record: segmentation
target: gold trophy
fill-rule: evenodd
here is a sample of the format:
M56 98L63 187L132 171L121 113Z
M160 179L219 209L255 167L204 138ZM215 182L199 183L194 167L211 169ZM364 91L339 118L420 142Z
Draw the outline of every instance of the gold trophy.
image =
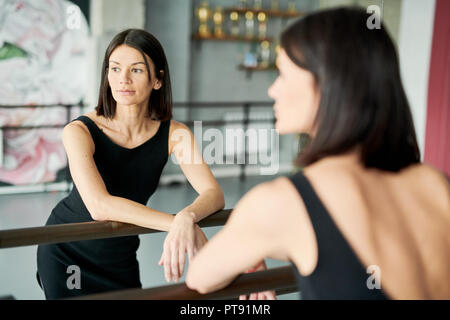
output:
M222 8L221 6L217 7L213 14L214 28L214 35L219 38L225 36L222 25L224 20L224 14Z
M203 37L207 37L211 35L211 33L208 27L208 20L210 19L211 15L211 10L207 1L203 1L200 6L196 11L196 14L198 19L200 23L198 30L199 35Z
M270 56L270 44L268 41L264 40L265 41L262 41L260 45L261 61L261 66L266 68L269 66Z
M260 38L264 38L266 37L267 27L267 15L263 12L259 12L257 15L257 19L259 23L258 28L258 37Z
M281 48L280 44L279 43L278 41L275 45L274 50L274 56L273 54L271 63L276 67L276 59L278 56L280 52Z
M246 19L245 23L246 29L246 37L249 38L253 38L254 36L254 13L251 11L247 11L245 14L245 19Z
M232 11L230 14L230 26L231 24L230 31L231 35L236 36L240 35L239 34L239 15L237 11Z
M288 6L288 11L291 12L295 12L295 8L296 4L295 1L289 1Z

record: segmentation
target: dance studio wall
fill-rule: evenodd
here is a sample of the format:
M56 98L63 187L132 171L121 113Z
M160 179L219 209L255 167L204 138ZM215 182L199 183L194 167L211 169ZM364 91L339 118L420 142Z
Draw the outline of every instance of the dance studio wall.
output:
M86 20L82 14L75 29L68 29L67 24L67 14L74 3L64 0L38 1L4 1L0 2L0 72L0 105L5 106L56 104L77 104L83 97L87 87L82 75L86 73L86 42L88 38L88 28ZM29 129L27 130L0 130L3 148L0 153L0 185L19 185L51 182L58 179L58 175L66 166L66 158L60 139L60 129ZM65 107L39 108L12 108L2 107L0 111L0 127L9 126L31 126L65 124L67 117Z

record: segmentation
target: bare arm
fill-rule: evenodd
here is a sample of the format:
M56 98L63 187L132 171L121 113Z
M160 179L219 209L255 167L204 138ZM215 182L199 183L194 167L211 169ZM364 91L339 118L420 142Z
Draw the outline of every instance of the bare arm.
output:
M267 183L255 187L242 198L236 206L228 222L218 234L209 242L205 246L192 261L186 277L186 284L192 289L205 293L217 290L226 286L238 275L256 265L263 259L267 257L288 260L288 252L285 244L289 242L290 233L283 229L289 222L276 213L283 209L282 203L277 200L275 185Z
M186 251L191 258L197 249L201 248L207 239L195 222L224 207L223 193L208 167L203 161L200 165L187 163L181 165L183 171L199 195L193 203L175 215L155 210L139 203L120 197L110 195L107 190L93 158L95 147L88 129L80 122L76 121L67 125L63 131L63 142L68 158L73 180L83 201L94 220L106 220L123 222L168 232L164 245L163 254L164 258L160 259L160 264L164 264L165 275L167 280L176 279L184 273L185 256ZM183 151L183 147L195 150L196 146L192 140L191 144L175 146L175 149Z
M169 281L173 280L178 281L184 272L185 262L185 253L187 252L190 261L196 252L206 243L207 239L203 232L195 223L224 207L224 196L220 187L207 164L204 161L196 143L193 135L189 128L183 124L176 121L171 121L169 136L169 152L174 154L184 174L189 182L199 195L192 204L189 205L176 214L174 223L168 233L164 242L164 247L159 264L164 266L166 280ZM178 239L185 238L191 240L184 243Z
M68 157L70 169L74 183L78 190L83 201L94 220L110 220L133 224L149 228L165 231L169 230L174 218L173 215L152 209L136 202L109 194L97 168L93 157L95 146L89 133L86 127L77 121L69 124L63 129L63 143Z
M199 194L193 203L184 208L181 212L190 212L196 222L219 210L224 208L225 204L223 192L208 166L205 162L195 140L194 136L189 128L185 125L176 121L172 121L170 133L170 140L169 144L171 151L175 156L185 176L194 189Z

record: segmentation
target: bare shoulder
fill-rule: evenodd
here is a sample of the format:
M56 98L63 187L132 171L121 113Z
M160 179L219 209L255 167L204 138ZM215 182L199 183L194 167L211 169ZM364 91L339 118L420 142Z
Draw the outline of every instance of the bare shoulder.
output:
M272 205L279 207L286 208L290 207L292 203L292 200L296 200L298 197L298 193L295 187L288 177L280 177L278 178L266 183L265 188L265 195Z
M76 128L76 129L68 129L71 130L77 130L78 127L80 129L85 129L83 130L87 133L89 133L89 131L87 127L82 121L78 120L74 120L72 121L65 126L71 128ZM82 115L89 118L96 123L98 122L97 116L95 111L91 111L84 114Z
M331 159L322 160L304 169L305 176L307 176L313 187L319 194L326 195L327 199L322 200L338 201L343 195L341 191L345 192L347 196L351 194L353 200L357 199L361 192L371 192L378 194L378 188L390 187L397 196L406 194L415 195L415 199L425 204L429 204L433 203L433 206L450 212L450 185L445 174L430 165L422 163L411 165L398 172L388 172L373 168L369 169L349 163Z
M63 139L66 137L74 137L87 135L91 136L88 129L84 123L78 120L69 123L64 127L63 132Z
M179 137L187 135L191 136L193 134L187 125L181 122L174 120L170 120L169 135L169 141L176 143L181 138Z
M89 118L97 124L102 121L99 121L99 118L101 118L101 116L98 116L95 110L88 112L82 115ZM82 123L81 121L80 121L75 121L73 122Z
M420 182L421 190L431 198L437 201L442 201L440 204L450 212L450 182L446 174L431 165L422 163L417 165L410 169L410 170L407 182L414 183Z
M293 220L297 220L301 212L304 208L295 187L287 177L281 177L271 181L262 183L252 188L239 202L236 208L240 212L248 216L248 220L258 221L262 227L266 227L277 232L281 230L287 231L285 227L292 226Z
M311 249L307 246L314 238L314 233L303 201L293 183L286 177L281 177L274 180L259 185L250 190L242 199L236 207L239 215L243 215L236 224L243 226L247 226L245 232L260 236L260 240L267 244L267 248L268 257L279 260L288 261L296 261L300 267L302 259L299 258L299 253L310 253ZM247 227L252 225L252 229Z
M277 216L278 221L283 224L282 228L297 228L300 223L304 223L304 220L307 216L306 208L303 200L296 187L288 177L281 177L274 180L270 183L270 192L274 196L270 197L272 207L275 211L278 207ZM266 198L270 198L268 194Z
M350 165L335 161L323 160L324 161L319 161L303 169L303 173L311 184L314 190L318 191L322 190L322 195L339 194L336 192L328 193L332 190L353 190L350 188L356 188L358 183L357 178L361 171L359 171Z
M93 151L94 147L94 144L89 130L83 122L77 120L69 123L64 127L62 133L62 137L63 143L66 149L70 148L74 145L78 146L76 148L84 146L88 148Z
M424 178L425 179L429 179L431 183L432 182L441 183L444 185L448 186L448 178L445 173L444 173L433 166L428 164L422 163L413 167L414 171L412 171L414 175L418 175Z
M245 201L252 204L262 210L267 211L273 211L270 209L279 208L284 205L286 199L285 195L286 195L285 191L290 188L290 186L287 178L282 177L274 180L262 183L252 188L244 197Z
M190 131L189 127L185 124L181 122L174 120L170 120L170 132L172 132L178 129L183 129L188 130Z
M181 122L174 120L170 120L169 133L169 154L170 154L174 151L174 147L175 147L184 141L186 143L191 142L189 145L190 146L192 142L191 139L192 140L193 135L191 131L187 125Z

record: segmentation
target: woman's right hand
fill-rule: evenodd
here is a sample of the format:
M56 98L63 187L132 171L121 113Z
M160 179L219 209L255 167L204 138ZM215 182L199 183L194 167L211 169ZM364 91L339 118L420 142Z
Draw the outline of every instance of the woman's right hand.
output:
M194 255L206 244L208 240L202 229L197 225L199 224L195 224L195 244Z
M248 298L248 300L276 300L276 295L275 291L269 291L258 292L256 293L251 293ZM247 271L246 273L248 273L267 270L266 262L263 259L257 266ZM240 295L238 300L247 300L247 295Z
M207 239L200 227L194 222L193 216L190 212L184 211L180 211L175 217L169 230L164 242L163 251L158 265L164 265L164 272L166 281L169 282L173 280L177 282L184 272L186 252L190 261L196 253L207 241Z

